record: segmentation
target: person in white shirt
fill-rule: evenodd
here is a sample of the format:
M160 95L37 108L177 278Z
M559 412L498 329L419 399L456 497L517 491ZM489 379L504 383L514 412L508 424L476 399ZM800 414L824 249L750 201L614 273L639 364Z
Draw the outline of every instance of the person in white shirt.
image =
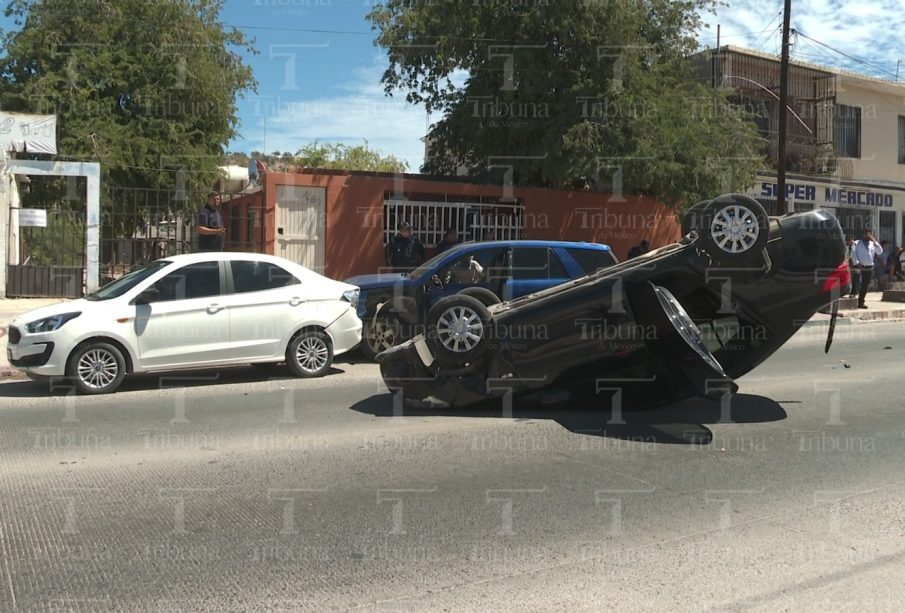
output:
M883 248L875 239L870 230L865 230L863 238L855 243L852 250L852 261L853 267L859 274L858 308L866 308L865 301L866 295L872 279L872 274L875 258L883 253Z

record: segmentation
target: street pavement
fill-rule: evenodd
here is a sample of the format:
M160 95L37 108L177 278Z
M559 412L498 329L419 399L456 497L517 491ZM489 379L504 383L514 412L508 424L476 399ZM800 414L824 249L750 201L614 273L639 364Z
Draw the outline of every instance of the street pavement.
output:
M117 394L85 398L17 379L0 383L0 611L27 611L566 610L895 611L905 599L905 406L901 403L905 330L901 323L839 326L830 355L822 353L826 327L806 327L782 349L740 382L740 394L727 403L694 400L656 410L614 411L609 407L531 408L428 411L401 410L380 382L376 366L342 358L324 379L298 380L281 371L269 379L251 367L167 377L133 376Z

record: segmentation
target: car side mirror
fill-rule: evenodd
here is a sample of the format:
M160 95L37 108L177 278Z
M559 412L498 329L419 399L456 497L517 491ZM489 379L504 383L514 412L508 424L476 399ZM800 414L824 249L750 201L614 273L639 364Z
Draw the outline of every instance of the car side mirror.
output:
M153 287L149 287L142 292L131 302L135 305L143 305L158 301L160 298L160 293L158 289Z

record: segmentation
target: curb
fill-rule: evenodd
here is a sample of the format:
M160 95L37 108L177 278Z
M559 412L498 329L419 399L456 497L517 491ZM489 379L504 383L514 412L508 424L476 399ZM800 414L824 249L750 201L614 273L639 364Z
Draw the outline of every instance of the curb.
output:
M854 317L839 315L837 319L836 325L861 325L875 323L888 323L901 321L905 321L905 310L901 311L887 312L880 312L873 316L863 317L865 316ZM829 326L829 315L824 319L816 320L812 319L803 324L802 328L808 327ZM873 315L875 314L864 314L867 315Z

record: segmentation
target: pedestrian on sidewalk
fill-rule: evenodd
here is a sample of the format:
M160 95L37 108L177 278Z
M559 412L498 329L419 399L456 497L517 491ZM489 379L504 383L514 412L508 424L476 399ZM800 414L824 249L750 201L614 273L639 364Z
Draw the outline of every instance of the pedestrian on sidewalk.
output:
M871 282L875 259L883 253L883 248L875 239L870 230L865 230L863 238L857 242L854 246L852 254L852 258L854 265L853 269L857 270L859 274L858 308L867 308L865 304L865 298Z

